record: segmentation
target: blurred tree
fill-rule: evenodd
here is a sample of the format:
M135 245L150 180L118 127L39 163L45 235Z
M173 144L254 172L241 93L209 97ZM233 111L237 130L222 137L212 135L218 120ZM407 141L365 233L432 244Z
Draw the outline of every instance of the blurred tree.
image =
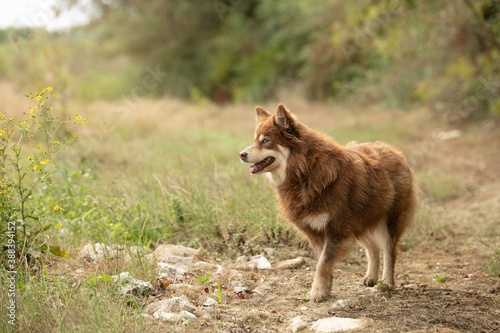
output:
M459 120L483 114L487 111L500 113L500 0L471 0L453 1L427 0L361 0L354 2L335 0L319 0L312 2L297 0L217 0L205 1L183 0L92 0L98 13L94 22L83 30L87 42L96 46L93 51L109 58L103 64L112 65L113 57L131 55L143 70L142 77L128 74L129 86L143 85L149 75L155 78L154 92L160 95L166 93L202 101L208 98L220 102L235 100L260 100L274 96L278 88L299 85L312 98L328 99L354 96L365 101L407 103L426 103L447 114L457 113ZM103 93L103 88L92 90L92 86L102 87L115 85L122 80L103 80L100 69L94 69L94 75L86 78L88 95ZM66 0L69 5L80 0Z

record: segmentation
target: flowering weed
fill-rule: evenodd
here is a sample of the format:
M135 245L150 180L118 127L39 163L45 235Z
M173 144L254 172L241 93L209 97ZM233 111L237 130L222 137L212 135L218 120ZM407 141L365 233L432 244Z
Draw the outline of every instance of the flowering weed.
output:
M61 153L76 137L67 129L69 125L80 124L84 125L87 121L77 115L76 119L66 118L55 115L49 104L50 97L57 94L52 87L48 87L37 93L26 95L33 105L29 107L29 112L25 112L21 119L10 117L0 112L0 194L0 213L1 223L0 246L9 246L11 250L9 260L16 259L19 263L37 256L47 251L59 256L65 256L66 250L47 244L48 240L41 235L52 227L61 224L49 218L32 203L34 191L42 184L46 186L51 186L51 176L57 169L57 165L53 160L56 155ZM53 205L53 213L57 215L64 214L65 208L59 205Z

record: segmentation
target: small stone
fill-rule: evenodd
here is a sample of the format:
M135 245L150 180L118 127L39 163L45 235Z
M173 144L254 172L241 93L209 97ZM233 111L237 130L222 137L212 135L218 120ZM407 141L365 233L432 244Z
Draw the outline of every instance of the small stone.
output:
M169 290L174 290L183 293L185 293L193 289L194 287L191 285L183 283L179 283L179 284L174 283L172 284L168 284L168 286L166 288ZM162 281L161 278L160 281Z
M129 272L123 272L118 275L111 276L111 280L119 285L117 292L123 295L130 294L137 296L153 295L155 292L153 287L151 283L136 279L132 278Z
M163 275L176 277L181 278L185 276L186 270L177 266L160 262L158 263L159 271L160 275Z
M158 262L166 262L168 257L174 257L172 256L183 257L187 257L202 256L202 249L196 249L185 247L181 245L164 244L159 246L155 249L154 254Z
M192 264L194 260L194 258L192 257L186 257L172 256L168 256L164 258L165 263L166 262L172 263L187 264Z
M257 267L255 268L263 270L267 269L271 269L272 268L271 264L264 256L260 255L258 256L252 257L252 259L248 262L248 266L253 267L251 268Z
M230 285L233 287L233 291L236 293L244 292L248 290L248 288L245 282L243 281L235 281Z
M180 316L183 318L193 320L197 319L197 317L192 313L184 310L180 312Z
M364 328L368 323L368 319L355 319L347 318L329 317L331 318L326 318L318 320L312 325L312 330L318 333L343 332Z
M293 318L291 323L288 327L288 330L294 333L302 330L307 327L307 320L305 316L298 316L294 318Z
M97 243L93 245L91 244L85 245L83 249L79 253L80 258L90 262L115 259L117 256L117 251L110 246L101 243Z
M248 257L245 255L239 257L234 261L239 262L244 262L248 261Z
M234 287L233 290L235 293L239 293L247 291L249 289L246 287Z
M208 307L215 305L218 303L216 300L210 297L209 297L205 299L202 304L203 306Z
M305 307L302 307L298 310L305 311L310 310L308 308L304 306Z
M333 309L342 309L348 306L350 302L347 300L337 300L333 305Z
M296 258L284 261L279 263L277 266L278 269L295 269L300 267L305 263L305 259L303 257L299 257L297 258Z
M414 284L410 284L403 286L403 289L410 289L414 290L418 289L418 285Z
M179 296L181 297L176 297L168 299L164 299L150 304L145 308L144 313L154 313L161 310L161 311L166 313L171 312L179 312L183 310L188 310L192 311L196 309L195 307L189 300L186 296Z

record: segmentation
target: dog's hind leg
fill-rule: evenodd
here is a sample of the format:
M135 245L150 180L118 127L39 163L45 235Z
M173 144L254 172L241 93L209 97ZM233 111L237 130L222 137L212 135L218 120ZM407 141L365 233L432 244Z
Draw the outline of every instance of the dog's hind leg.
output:
M377 244L372 237L365 237L359 240L361 244L366 250L368 265L366 273L362 281L363 284L372 287L377 283L378 278L378 274L380 263L380 250Z
M315 302L319 302L321 301L330 294L333 276L333 267L336 261L338 261L349 249L352 244L353 239L350 237L344 237L340 236L334 237L325 234L325 242L317 263L315 275L310 295L311 300Z
M389 217L387 227L387 232L388 238L384 245L384 254L383 283L382 287L385 289L393 289L395 286L394 277L395 265L397 254L397 247L402 234L407 227L408 227L412 220L416 209L416 203L413 202L409 205L397 215Z

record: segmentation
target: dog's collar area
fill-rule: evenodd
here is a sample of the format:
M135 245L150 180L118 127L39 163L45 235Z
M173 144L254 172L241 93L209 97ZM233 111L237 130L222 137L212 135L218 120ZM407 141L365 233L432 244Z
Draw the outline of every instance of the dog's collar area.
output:
M249 173L253 174L261 172L267 167L271 165L275 160L275 158L271 156L270 156L265 159L259 162L254 164L249 167Z

